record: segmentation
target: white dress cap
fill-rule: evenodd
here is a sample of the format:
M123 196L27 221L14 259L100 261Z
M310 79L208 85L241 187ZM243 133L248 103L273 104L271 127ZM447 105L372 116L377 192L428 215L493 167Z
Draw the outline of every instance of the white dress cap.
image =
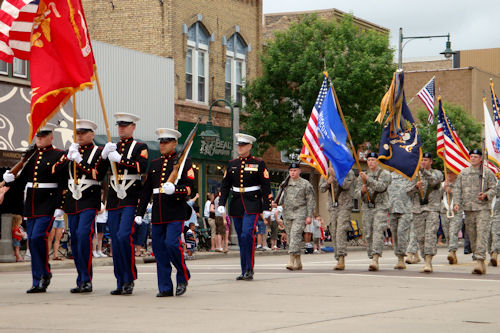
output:
M118 123L120 122L131 123L135 123L141 119L137 116L129 113L115 113L114 116L116 118L116 122Z
M42 127L41 127L37 133L37 134L43 132L53 132L54 129L58 126L52 123L47 123Z
M95 131L97 128L97 124L94 122L89 120L79 119L77 120L76 121L76 130L82 129Z
M250 135L242 133L237 133L235 134L238 143L246 143L253 144L256 140L256 138Z
M181 133L178 131L174 129L166 128L159 128L155 130L156 135L158 136L158 140L163 139L173 139L177 140L181 137Z

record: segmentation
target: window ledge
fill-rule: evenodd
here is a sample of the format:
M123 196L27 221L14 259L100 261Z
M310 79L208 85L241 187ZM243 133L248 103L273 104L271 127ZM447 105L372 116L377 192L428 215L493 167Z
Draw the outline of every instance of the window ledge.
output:
M17 84L21 85L30 86L31 84L29 80L25 79L9 77L8 76L0 75L0 82L5 82Z

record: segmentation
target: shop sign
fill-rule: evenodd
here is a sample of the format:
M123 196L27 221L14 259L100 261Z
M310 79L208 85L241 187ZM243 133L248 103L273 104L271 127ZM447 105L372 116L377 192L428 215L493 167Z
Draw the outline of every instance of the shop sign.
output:
M231 159L232 145L232 130L229 128L214 126L211 128L219 134L219 137L212 141L208 141L202 138L199 134L208 128L205 124L200 124L197 131L197 135L196 135L191 148L190 153L191 158L198 159L223 161L227 161ZM178 121L178 130L182 133L182 137L179 139L179 143L182 144L191 131L195 124L190 122Z

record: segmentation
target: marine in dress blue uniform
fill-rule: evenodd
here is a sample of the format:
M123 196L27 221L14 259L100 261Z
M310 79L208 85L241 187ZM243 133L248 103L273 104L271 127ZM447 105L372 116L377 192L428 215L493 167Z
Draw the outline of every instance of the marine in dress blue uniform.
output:
M64 151L52 147L54 124L47 123L35 136L36 151L26 163L23 169L16 177L7 170L3 175L6 185L20 190L25 189L25 199L23 215L27 220L27 232L31 255L32 286L26 293L38 293L45 292L50 283L52 275L48 255L48 244L47 240L55 217L61 216L65 213L60 209L62 202L62 195L65 185L59 180L64 179L62 172L67 170L64 166L65 156Z
M106 143L101 155L103 159L116 163L118 183L113 175L110 178L107 201L108 219L108 224L111 233L114 269L114 273L117 280L117 288L110 293L113 295L127 295L133 293L134 282L137 278L137 269L135 263L134 249L132 238L134 231L134 218L141 190L141 174L146 172L148 160L148 149L146 144L133 140L133 133L139 117L128 113L119 113L114 114L120 137L120 143Z
M236 280L252 280L254 272L255 236L255 231L258 218L260 214L264 211L264 219L271 215L270 210L272 199L269 174L264 161L251 156L250 152L252 145L256 140L253 136L241 133L237 133L238 150L239 158L229 161L222 181L221 194L219 201L219 213L225 214L225 206L230 193L231 197L229 208L229 214L233 219L235 229L237 233L240 250L241 273Z
M76 287L71 289L71 293L84 293L92 291L92 240L94 236L95 219L101 203L101 183L105 176L109 165L108 161L101 158L102 148L93 144L94 132L97 127L95 123L89 120L76 120L77 143L72 144L69 149L67 155L68 162L67 183L68 190L65 194L64 201L64 210L68 217L68 222L71 235L71 247L75 265L78 274L76 282ZM74 173L74 163L76 163L76 177Z
M176 277L176 296L184 295L190 277L190 273L185 263L181 238L185 221L189 219L191 214L191 209L185 198L190 195L194 180L194 173L191 160L187 157L180 177L177 182L169 178L176 164L182 162L177 160L178 156L175 149L181 133L173 129L165 128L158 128L156 133L160 142L160 149L161 157L152 161L142 192L137 212L136 222L141 221L152 195L153 198L152 215L152 244L157 264L158 292L157 297L173 296L173 284L171 279L172 263L175 267L177 272Z

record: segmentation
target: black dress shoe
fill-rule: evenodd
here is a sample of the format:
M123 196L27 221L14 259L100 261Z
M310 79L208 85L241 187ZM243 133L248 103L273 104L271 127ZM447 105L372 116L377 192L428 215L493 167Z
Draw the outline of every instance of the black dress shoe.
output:
M81 286L77 286L77 287L70 289L70 293L82 293L82 288Z
M173 290L171 290L169 291L158 292L156 296L157 297L169 297L173 296Z
M122 295L129 295L133 293L134 283L132 282L130 283L124 283L122 290Z
M183 283L178 283L176 289L176 296L180 296L184 294L186 292L188 284L187 282Z
M237 275L236 280L244 280L244 274L242 274L238 276Z
M50 273L46 276L43 276L40 281L41 288L46 289L50 284L52 276L52 273Z
M92 290L92 283L90 282L85 282L80 286L81 292L82 293L88 293L92 292L93 288Z
M253 280L253 276L254 274L253 270L250 270L246 271L243 277L244 280Z
M110 294L113 295L122 295L123 290L122 288L118 288L116 289L111 291Z
M26 291L26 293L44 293L46 292L46 288L41 287L37 286L32 286L31 288Z

